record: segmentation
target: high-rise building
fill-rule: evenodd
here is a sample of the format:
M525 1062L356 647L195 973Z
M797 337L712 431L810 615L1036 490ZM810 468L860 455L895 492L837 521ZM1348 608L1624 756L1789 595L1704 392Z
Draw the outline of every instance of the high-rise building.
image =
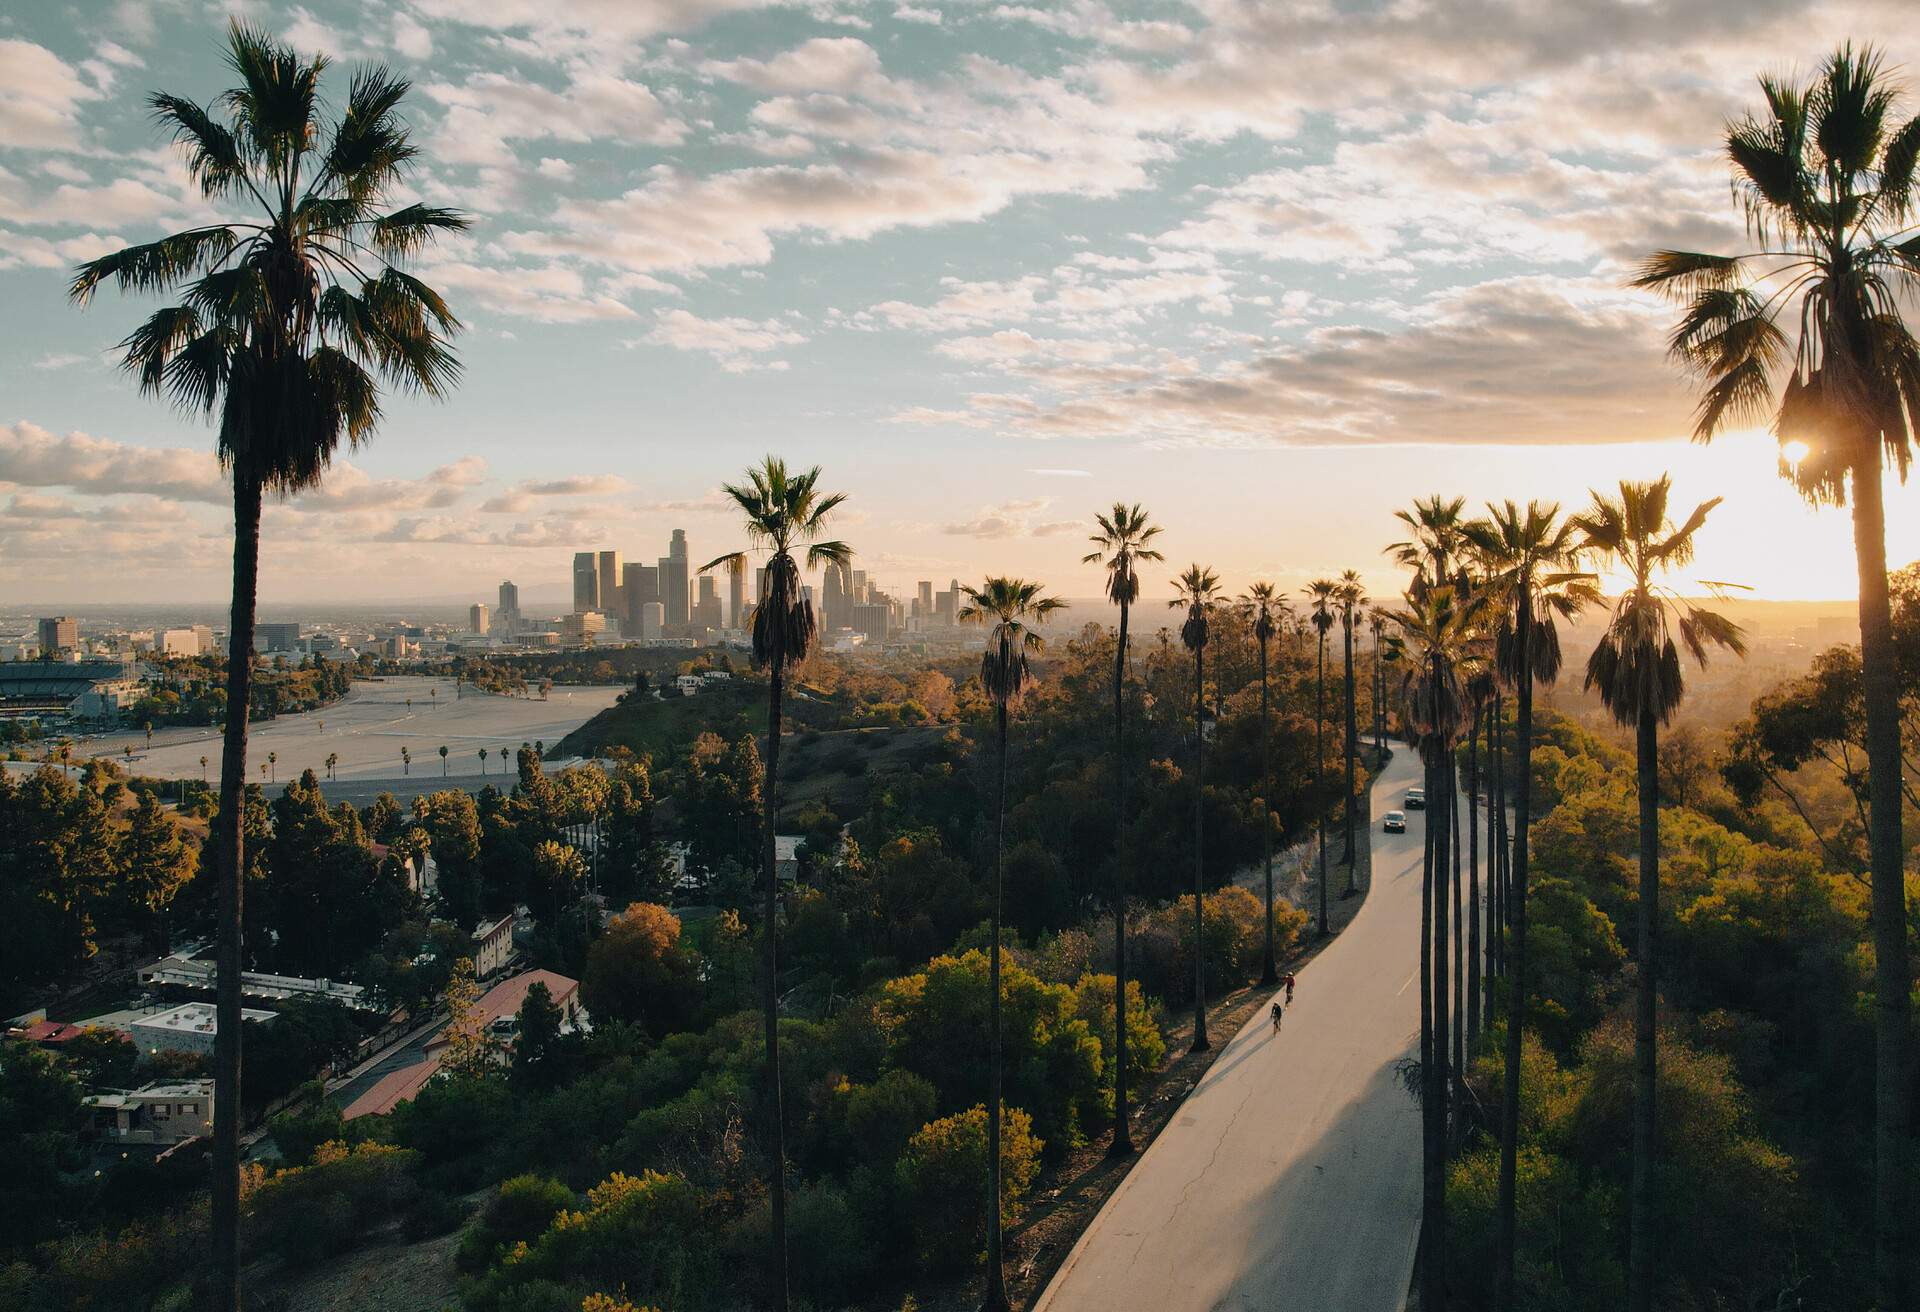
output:
M920 581L917 585L917 597L920 615L923 620L932 618L933 612L933 584L929 581Z
M575 552L573 567L573 612L577 614L600 609L598 560L594 552Z
M636 562L624 565L622 577L623 627L629 636L640 636L642 610L647 604L659 602L659 571L657 566L642 565Z
M687 625L689 621L689 567L688 546L684 529L675 529L672 533L668 556L659 559L659 590L668 629Z
M956 626L961 592L957 579L951 581L949 589L939 593L936 598L936 610L935 617L938 624L950 628Z
M698 580L698 600L691 617L691 625L695 628L716 631L724 627L724 617L716 580L709 574L701 574Z
M870 600L869 583L866 571L855 569L850 571L850 580L848 589L849 599L852 604L864 604Z
M489 607L484 603L476 603L469 607L469 631L474 634L485 634L489 632L489 620L490 616Z
M822 593L822 613L820 619L820 628L823 633L832 634L848 624L851 601L848 591L846 572L839 564L829 561L823 571Z
M641 604L637 634L629 636L637 636L643 639L657 639L662 636L664 621L664 607L659 601L652 601Z
M864 634L870 644L879 645L886 643L889 633L892 606L884 601L855 603L850 609L850 627L857 632Z
M733 629L743 629L745 625L745 566L743 561L729 569L729 600L726 624Z
M38 625L40 653L44 656L77 647L79 642L77 620L71 617L39 618Z
M518 586L510 581L503 581L499 584L497 613L502 621L518 620L520 610Z
M599 609L609 617L625 615L621 592L622 584L621 552L615 550L602 550L598 554Z
M298 649L301 625L297 622L258 622L255 627L254 644L257 652L291 652Z

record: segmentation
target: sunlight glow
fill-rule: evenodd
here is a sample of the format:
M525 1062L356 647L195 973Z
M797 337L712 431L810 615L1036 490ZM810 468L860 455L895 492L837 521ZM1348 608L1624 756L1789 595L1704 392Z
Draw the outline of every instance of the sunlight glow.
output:
M1798 465L1810 453L1810 446L1805 442L1794 438L1781 446L1780 453L1783 460L1790 465Z

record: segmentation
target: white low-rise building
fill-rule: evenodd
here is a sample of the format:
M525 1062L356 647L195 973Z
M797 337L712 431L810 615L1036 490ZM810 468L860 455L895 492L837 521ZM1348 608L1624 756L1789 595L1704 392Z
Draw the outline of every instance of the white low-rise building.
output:
M474 972L477 978L486 978L505 968L514 953L513 938L516 916L510 913L492 922L482 923L472 932Z
M171 1051L212 1054L217 1033L216 1009L213 1004L194 1002L129 1022L127 1031L137 1046L148 1054ZM275 1012L242 1008L243 1022L269 1023L278 1019Z

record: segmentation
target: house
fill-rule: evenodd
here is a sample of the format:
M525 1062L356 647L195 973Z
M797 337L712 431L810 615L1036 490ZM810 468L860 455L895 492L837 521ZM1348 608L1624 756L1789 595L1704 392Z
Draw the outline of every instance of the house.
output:
M777 879L782 882L791 883L796 880L799 870L798 850L805 837L801 835L775 835L775 867Z
M77 1038L88 1032L85 1027L62 1022L51 1021L43 1018L17 1028L8 1030L6 1037L15 1041L56 1048Z
M702 678L709 683L717 683L729 681L733 678L731 671L712 669L703 672Z
M91 1115L93 1132L103 1139L130 1144L174 1144L212 1134L214 1114L214 1084L211 1079L149 1084L131 1091L106 1091L83 1098L83 1104Z
M517 917L510 913L492 922L483 922L471 934L473 945L472 957L476 978L486 978L505 968L514 953L514 931Z
M214 1004L194 1002L182 1005L160 1013L128 1022L127 1032L140 1049L150 1054L162 1051L173 1051L212 1054L217 1032L216 1010ZM242 1008L242 1022L270 1023L278 1019L276 1012Z
M410 891L424 898L430 898L437 892L438 868L430 850L423 847L418 854L408 853L398 862L400 876ZM368 847L377 862L384 864L391 852L391 845L372 841Z
M689 674L683 674L676 677L675 682L675 687L682 696L696 696L703 687L705 681L697 675Z

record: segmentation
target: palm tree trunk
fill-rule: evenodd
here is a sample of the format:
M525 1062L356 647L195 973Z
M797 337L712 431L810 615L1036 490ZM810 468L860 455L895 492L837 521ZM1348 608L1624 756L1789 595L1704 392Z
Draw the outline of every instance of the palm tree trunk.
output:
M1449 837L1451 854L1452 926L1452 1032L1453 1048L1452 1074L1456 1093L1465 1068L1464 1028L1460 1018L1465 1014L1465 953L1463 949L1462 868L1457 754L1450 747L1445 786L1447 791Z
M1429 1150L1433 1137L1430 1110L1432 1104L1433 1074L1437 1064L1435 1054L1435 997L1433 968L1435 881L1435 832L1431 821L1433 804L1437 799L1437 771L1423 748L1413 747L1422 752L1424 790L1429 800L1429 809L1423 820L1423 856L1419 958L1420 1002L1420 1105L1422 1124L1421 1164L1423 1232L1431 1220L1430 1208L1436 1164ZM1431 1256L1425 1243L1421 1245L1419 1278L1424 1299Z
M1344 699L1343 732L1345 756L1345 851L1343 859L1348 868L1348 881L1345 897L1355 894L1355 836L1356 810L1355 787L1355 760L1357 748L1353 638L1350 614L1343 624L1344 658Z
M1875 952L1876 1076L1875 1201L1875 1282L1878 1305L1887 1309L1904 1306L1903 1267L1910 1250L1903 1240L1906 1174L1910 1170L1908 1065L1910 968L1908 955L1902 843L1902 775L1899 693L1892 640L1879 444L1870 442L1868 456L1854 466L1853 513L1859 586L1862 674L1868 766L1872 924Z
M1446 1142L1448 1121L1449 1059L1448 1008L1448 907L1446 893L1449 867L1448 792L1447 776L1451 769L1451 755L1436 734L1441 721L1438 658L1430 658L1435 742L1429 773L1428 831L1432 850L1431 873L1424 899L1431 907L1430 963L1431 1021L1430 1059L1422 1069L1423 1173L1421 1307L1438 1312L1444 1310Z
M1515 1257L1517 1148L1526 986L1526 943L1529 827L1531 807L1532 695L1531 645L1533 622L1530 578L1522 581L1518 606L1517 759L1514 832L1508 892L1511 950L1511 963L1508 996L1500 1163L1498 1187L1498 1221L1494 1294L1494 1312L1512 1312Z
M1259 641L1261 697L1261 748L1262 756L1261 783L1264 866L1264 964L1260 982L1264 986L1275 985L1278 980L1273 937L1273 868L1270 793L1271 789L1269 690L1268 673L1268 647L1265 638Z
M1324 631L1318 634L1316 713L1316 782L1323 781L1325 772L1324 745L1325 712L1324 699L1326 640ZM1317 818L1319 873L1318 908L1318 931L1321 937L1327 936L1329 929L1327 896L1328 874L1326 816L1323 809Z
M765 775L764 893L763 960L764 979L765 1091L771 1146L769 1176L774 1299L775 1312L785 1312L788 1305L784 1117L779 1058L777 922L778 902L776 844L777 814L777 784L783 711L784 653L776 650L771 659L769 685L769 736Z
M262 490L258 481L236 466L234 474L234 554L227 678L227 703L222 752L217 854L218 925L216 955L215 1110L211 1223L214 1307L220 1312L240 1312L239 1198L240 1132L242 1117L242 993L245 860L244 853L247 744L256 607Z
M1483 717L1476 711L1468 740L1467 797L1468 884L1467 977L1465 1014L1465 1048L1469 1056L1477 1046L1481 1021L1483 905L1479 873L1478 811L1479 769L1479 736Z
M1631 1152L1628 1295L1628 1312L1651 1312L1654 1275L1653 1159L1655 1151L1657 1013L1656 942L1658 897L1659 824L1657 766L1657 720L1650 689L1642 688L1637 719L1637 779L1639 798L1638 905L1636 911L1638 969L1635 1002L1634 1094ZM1641 658L1651 663L1650 649Z
M1488 743L1492 774L1487 824L1488 872L1491 895L1489 920L1490 974L1496 978L1505 974L1505 885L1503 865L1504 789L1502 758L1502 698L1496 689L1489 712ZM1491 1007L1492 994L1490 987L1488 1000Z
M1126 802L1127 771L1124 741L1124 679L1128 640L1129 607L1121 600L1114 680L1116 813L1114 911L1115 959L1115 1116L1109 1156L1124 1156L1133 1153L1127 1107L1126 946L1127 839L1128 817Z
M1204 647L1195 647L1196 698L1194 852L1194 962L1195 1012L1194 1033L1190 1051L1197 1052L1210 1050L1207 1032L1204 957L1203 872L1203 835L1205 759L1204 742Z
M989 961L990 1089L988 1112L988 1280L984 1309L988 1312L1006 1312L1010 1305L1005 1285L1001 1215L1001 1144L1003 1081L1003 1060L1001 1036L1001 939L1006 791L1008 759L1008 709L1004 701L997 708L999 763L996 806L995 868Z

